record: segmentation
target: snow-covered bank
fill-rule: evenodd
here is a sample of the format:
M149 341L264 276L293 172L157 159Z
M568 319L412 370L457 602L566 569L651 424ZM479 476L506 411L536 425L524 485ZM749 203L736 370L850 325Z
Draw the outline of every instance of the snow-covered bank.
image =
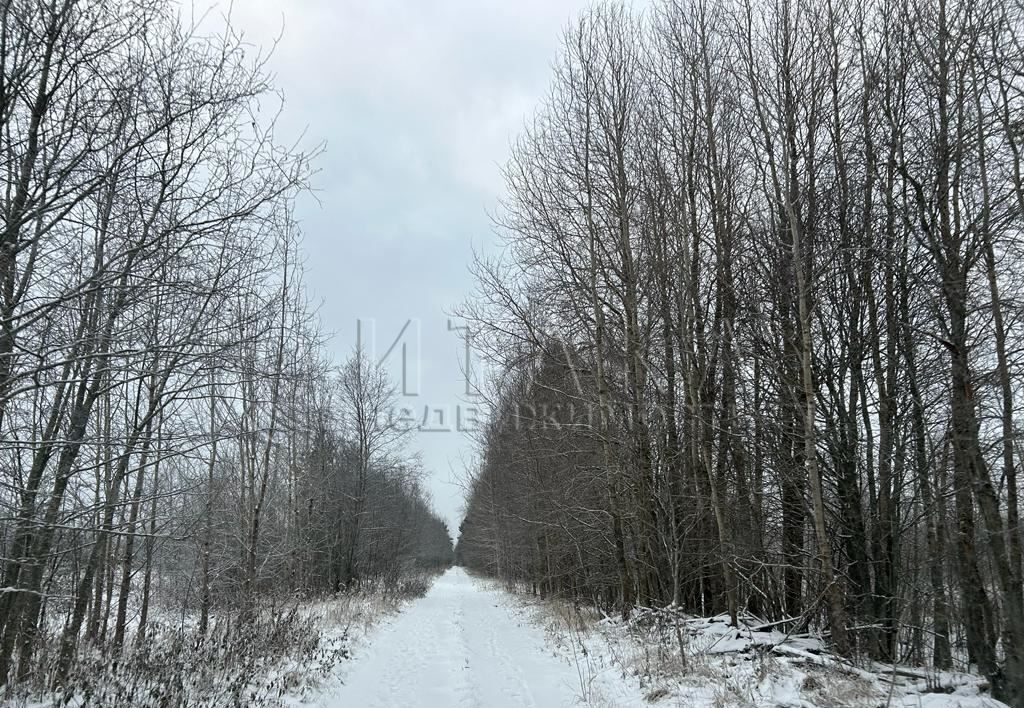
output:
M66 688L55 694L26 686L21 692L0 698L1 708L162 708L169 705L181 708L226 708L230 706L269 708L303 705L322 692L324 686L337 684L343 665L361 648L376 625L402 609L411 596L375 588L315 601L290 602L276 608L262 607L253 621L239 624L233 615L215 616L205 640L200 638L194 616L166 611L157 612L142 642L131 634L121 653L82 648L67 679ZM427 587L429 577L408 586Z
M740 629L729 626L727 617L696 618L663 611L640 610L627 622L576 609L565 603L546 602L534 603L523 600L546 626L551 642L579 667L586 702L590 705L628 707L653 705L722 708L897 708L1006 708L1005 704L990 698L986 680L976 675L877 665L854 665L827 654L818 638L789 635L742 624Z

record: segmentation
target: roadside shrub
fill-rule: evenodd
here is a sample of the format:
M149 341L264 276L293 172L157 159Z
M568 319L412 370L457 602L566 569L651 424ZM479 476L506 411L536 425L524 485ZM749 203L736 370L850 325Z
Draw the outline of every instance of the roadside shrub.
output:
M154 622L144 639L133 643L120 652L82 651L64 685L62 704L79 707L114 708L216 708L283 705L282 697L305 682L326 677L332 667L349 656L347 631L326 641L317 617L302 616L295 607L285 610L263 610L244 623L230 618L216 621L208 635L203 637L194 629Z

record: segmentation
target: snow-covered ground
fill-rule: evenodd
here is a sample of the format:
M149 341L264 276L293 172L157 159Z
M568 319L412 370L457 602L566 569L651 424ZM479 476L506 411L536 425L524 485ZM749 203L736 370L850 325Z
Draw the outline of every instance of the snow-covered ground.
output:
M977 675L881 665L865 661L853 664L828 654L821 640L807 635L793 636L771 629L758 629L763 622L730 626L727 617L688 617L675 611L638 609L629 621L597 616L562 603L535 603L535 616L547 626L549 637L565 654L577 658L588 705L640 708L648 705L729 708L1008 708L987 694L987 682Z
M495 583L475 578L454 567L437 579L426 597L409 603L401 613L378 626L353 648L351 660L343 663L315 704L319 708L554 708L576 706L639 708L653 705L722 708L852 708L885 706L895 708L1006 708L984 692L984 681L976 676L867 665L853 666L829 656L814 637L789 637L777 631L729 627L723 618L674 617L666 625L663 612L640 610L628 624L554 602L539 602L505 592Z
M86 644L68 678L65 690L55 693L47 685L27 684L16 693L0 693L0 708L159 708L171 705L187 708L224 708L228 706L252 706L256 708L282 708L286 706L305 706L328 686L334 686L353 652L363 646L378 624L412 602L382 588L370 588L319 600L309 600L276 609L262 608L252 624L240 625L229 615L214 614L206 641L198 639L197 615L163 607L152 607L145 642L136 641L134 624L123 652L106 654ZM48 636L59 636L61 616L56 614ZM429 579L415 581L425 587Z
M318 705L322 708L472 708L548 708L577 705L581 680L573 663L546 645L544 629L530 620L513 597L473 579L462 568L452 568L436 580L430 591L370 637L367 645L357 648L339 687L325 694Z

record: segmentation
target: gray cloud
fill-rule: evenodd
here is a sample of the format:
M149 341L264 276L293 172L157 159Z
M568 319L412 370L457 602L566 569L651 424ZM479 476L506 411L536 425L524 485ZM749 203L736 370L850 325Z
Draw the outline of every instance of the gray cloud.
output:
M500 168L507 158L509 145L546 91L561 31L586 4L584 0L520 0L515 2L454 0L367 0L363 2L316 0L246 0L234 3L233 24L253 44L265 46L282 36L268 64L287 100L281 122L282 138L296 137L306 128L308 144L327 143L315 183L319 205L311 198L301 199L297 215L304 228L309 290L322 302L321 315L326 328L336 334L330 347L339 361L355 344L357 318L375 318L381 347L385 346L409 318L422 322L422 394L407 402L421 411L426 406L454 411L463 394L461 341L448 330L445 312L473 290L467 268L472 246L487 248L493 241L490 219L502 190ZM429 474L427 485L437 508L456 531L463 497L453 475L473 453L469 439L457 433L421 433L416 440Z

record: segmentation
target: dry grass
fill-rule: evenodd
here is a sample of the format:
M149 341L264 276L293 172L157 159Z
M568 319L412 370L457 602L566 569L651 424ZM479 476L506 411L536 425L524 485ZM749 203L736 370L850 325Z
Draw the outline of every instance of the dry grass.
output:
M83 644L59 693L50 690L56 670L58 632L46 635L34 679L18 696L4 696L6 706L29 705L40 708L62 705L78 708L225 708L258 705L268 708L286 705L289 698L309 696L349 657L352 638L365 636L380 619L397 611L408 600L423 595L430 586L430 577L413 576L385 588L369 586L331 598L264 605L249 621L241 622L232 614L214 616L207 636L198 633L196 617L176 611L155 611L144 639L128 638L121 652Z

